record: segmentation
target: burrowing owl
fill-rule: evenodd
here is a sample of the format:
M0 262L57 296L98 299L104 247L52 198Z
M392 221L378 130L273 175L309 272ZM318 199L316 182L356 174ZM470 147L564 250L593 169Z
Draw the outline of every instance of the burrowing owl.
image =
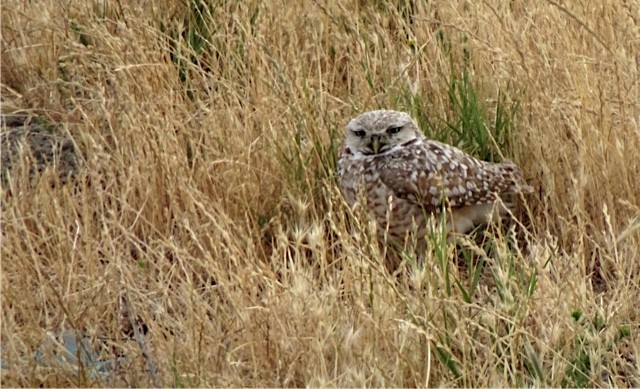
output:
M360 198L366 200L366 207L376 219L380 236L403 240L412 229L423 238L434 215L440 215L443 209L447 210L446 231L462 233L470 231L474 226L490 221L507 211L503 202L496 202L499 196L531 191L530 187L522 184L522 171L512 163L491 163L479 160L452 146L427 139L410 116L403 112L380 110L364 113L351 120L346 129L344 148L338 162L338 173L342 192L348 203L353 206Z

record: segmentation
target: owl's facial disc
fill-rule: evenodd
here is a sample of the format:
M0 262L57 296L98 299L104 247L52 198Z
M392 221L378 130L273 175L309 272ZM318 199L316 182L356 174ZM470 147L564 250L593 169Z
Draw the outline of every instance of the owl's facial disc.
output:
M418 136L419 131L411 118L405 113L394 111L373 111L362 114L351 121L347 127L346 146L353 151L366 155L372 155L384 153L396 145L402 144L414 139Z

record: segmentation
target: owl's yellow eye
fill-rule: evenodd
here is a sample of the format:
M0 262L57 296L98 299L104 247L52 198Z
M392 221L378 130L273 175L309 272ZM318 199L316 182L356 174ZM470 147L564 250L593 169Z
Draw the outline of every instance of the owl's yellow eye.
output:
M389 127L386 132L392 135L399 133L401 131L402 127Z
M352 132L357 136L361 138L363 138L366 134L367 133L363 130L359 130Z

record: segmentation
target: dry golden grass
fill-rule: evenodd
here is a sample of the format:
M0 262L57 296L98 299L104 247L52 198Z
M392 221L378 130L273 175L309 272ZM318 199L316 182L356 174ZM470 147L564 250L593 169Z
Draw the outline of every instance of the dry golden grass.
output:
M7 0L2 2L2 112L19 108L46 118L72 137L84 154L85 172L75 187L21 182L2 201L2 355L14 368L2 372L2 386L152 385L139 344L123 335L119 296L126 291L133 310L150 328L145 340L164 386L636 386L640 385L640 157L640 4L636 1L391 1L221 1L212 13L201 51L196 38L180 37L183 30L196 24L189 3L172 0L71 2ZM447 94L452 64L460 66L463 48L468 51L470 76L487 111L494 111L499 90L520 103L508 157L519 163L537 193L529 197L520 215L529 230L516 247L498 231L491 235L493 251L467 243L485 265L475 285L477 264L460 265L460 247L435 244L424 270L410 264L399 279L386 274L365 215L349 215L331 174L343 126L356 112L383 107L411 110L441 127L454 116ZM102 381L36 365L30 357L47 330L80 328L96 339L109 339L101 357L126 356L122 370ZM451 44L451 59L443 47L442 36Z

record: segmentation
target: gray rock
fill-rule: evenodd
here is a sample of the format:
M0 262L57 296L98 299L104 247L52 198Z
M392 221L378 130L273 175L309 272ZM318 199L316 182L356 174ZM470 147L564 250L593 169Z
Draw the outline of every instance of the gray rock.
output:
M42 125L34 122L32 118L26 116L10 115L2 115L2 130L0 134L1 151L0 180L2 187L6 186L9 177L19 165L19 161L23 158L22 153L27 153L26 158L29 164L29 180L33 179L36 175L42 173L47 166L52 166L58 171L61 182L67 182L69 178L77 175L79 168L79 154L72 140L54 133Z
M70 330L63 330L56 333L47 333L47 336L34 353L33 357L39 366L64 369L69 371L76 375L80 372L80 368L84 369L90 379L105 379L110 372L111 373L118 363L122 363L124 358L113 359L109 360L100 360L97 353L91 344L88 337L81 332L77 332ZM1 360L1 368L5 370L11 369L12 365L3 357Z

